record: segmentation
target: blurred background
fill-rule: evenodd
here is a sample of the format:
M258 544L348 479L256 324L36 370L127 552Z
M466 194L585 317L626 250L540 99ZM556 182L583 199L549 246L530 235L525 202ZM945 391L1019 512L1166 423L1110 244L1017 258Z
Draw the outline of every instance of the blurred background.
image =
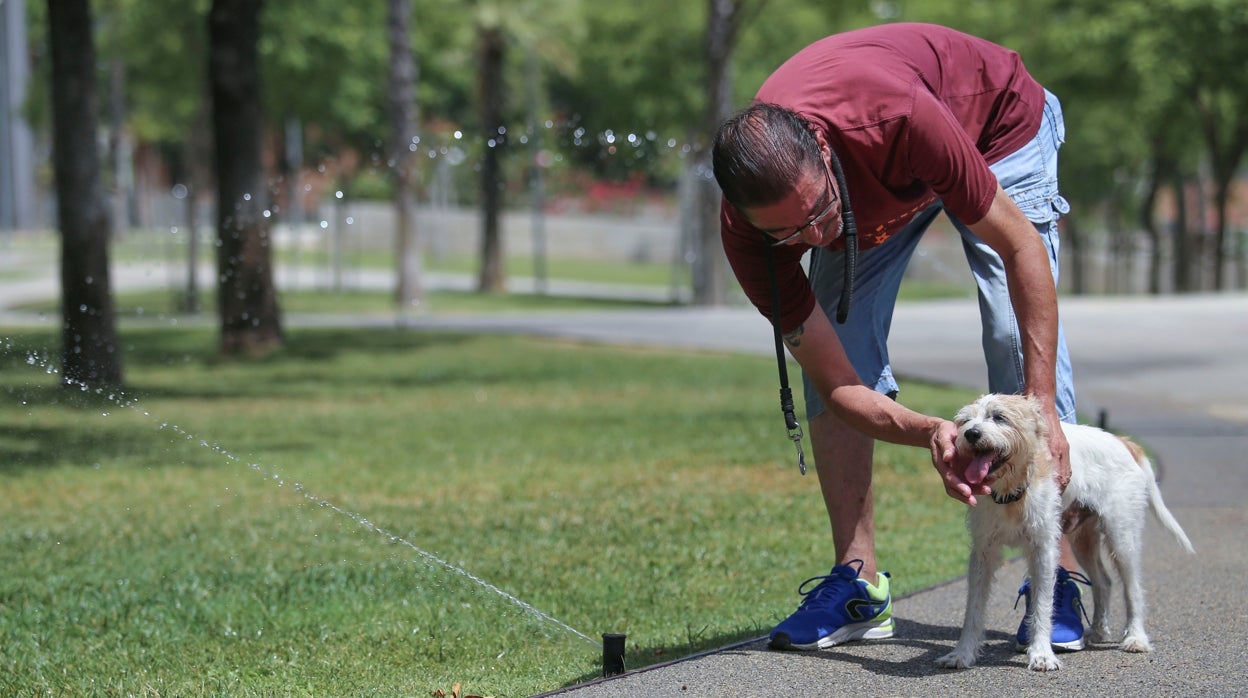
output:
M566 262L606 261L643 266L670 301L700 305L742 303L718 247L718 194L706 163L706 145L719 120L745 105L765 77L794 51L827 34L884 22L919 21L946 24L1012 47L1065 106L1068 140L1062 152L1062 190L1074 208L1064 222L1063 292L1150 294L1243 289L1248 283L1245 243L1248 209L1240 176L1248 135L1248 5L1240 0L1035 0L1027 3L972 0L637 0L623 4L569 0L193 0L178 3L149 0L0 0L0 257L21 268L23 243L65 236L57 197L103 202L85 231L62 239L108 240L168 266L167 279L193 310L205 278L196 266L244 261L256 248L222 254L231 201L241 199L261 213L241 234L260 238L276 264L316 270L317 282L340 291L369 268L391 273L398 305L417 305L431 270L456 269L481 293L505 293L516 277L540 294ZM968 283L955 238L938 228L925 243L911 273L937 283ZM82 191L58 189L54 153L60 149L75 163L99 166ZM108 245L81 245L85 255L109 255Z

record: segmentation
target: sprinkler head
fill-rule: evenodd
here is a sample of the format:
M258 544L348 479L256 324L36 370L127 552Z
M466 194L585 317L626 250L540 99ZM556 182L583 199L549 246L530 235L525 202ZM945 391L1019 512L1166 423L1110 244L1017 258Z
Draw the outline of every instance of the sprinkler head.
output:
M605 633L602 635L603 641L603 676L607 677L622 674L626 671L624 660L626 635L619 633Z

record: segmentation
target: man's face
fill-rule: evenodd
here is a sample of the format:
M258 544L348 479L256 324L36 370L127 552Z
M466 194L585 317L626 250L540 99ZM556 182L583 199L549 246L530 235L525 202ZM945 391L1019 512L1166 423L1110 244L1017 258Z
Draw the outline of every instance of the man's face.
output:
M794 189L785 197L775 204L744 209L743 214L749 222L774 240L776 245L805 243L813 247L823 247L832 243L841 233L841 200L825 159L821 162L820 173L806 172L798 181Z

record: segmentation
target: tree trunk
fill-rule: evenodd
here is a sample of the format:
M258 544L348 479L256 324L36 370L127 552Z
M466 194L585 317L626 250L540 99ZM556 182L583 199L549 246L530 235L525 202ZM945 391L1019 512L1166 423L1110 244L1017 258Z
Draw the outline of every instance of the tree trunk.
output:
M390 48L389 87L391 133L390 158L396 214L395 236L397 264L396 303L401 314L419 304L423 296L421 250L415 219L415 192L416 160L413 148L417 139L417 108L415 94L418 75L418 67L412 51L410 32L411 0L388 0L388 35Z
M62 343L62 384L67 385L121 384L123 377L122 358L115 326L115 314L111 293L109 258L110 225L107 201L100 180L100 160L96 141L97 129L96 62L89 0L48 0L48 28L52 67L53 136L58 219L61 233Z
M1230 181L1222 181L1220 174L1215 184L1214 200L1215 208L1214 214L1215 220L1215 227L1213 239L1213 254L1214 272L1213 289L1217 291L1223 291L1227 289L1226 281L1227 251L1227 215Z
M708 0L708 21L704 47L704 56L707 73L707 106L699 140L697 203L695 210L694 235L693 304L704 306L725 304L727 296L727 267L721 241L719 217L721 193L711 175L710 150L707 141L731 113L732 85L730 63L741 23L744 2L738 0Z
M122 239L130 232L130 211L133 198L132 165L132 141L125 127L126 108L125 103L126 74L124 63L119 57L108 62L109 93L108 102L108 122L109 164L112 176L112 227Z
M481 263L478 290L484 293L501 293L505 291L505 274L500 224L503 188L501 173L501 159L505 141L503 122L504 97L503 69L505 50L505 37L499 27L479 27L478 42L480 118L486 147L482 158L480 175L482 218Z
M1196 290L1192 282L1193 252L1189 244L1186 182L1181 172L1173 171L1170 180L1176 205L1173 235L1173 257L1174 291L1178 293L1190 292Z
M263 177L261 92L258 47L261 0L214 0L209 15L209 80L212 94L214 147L217 177L218 279L218 302L221 326L220 351L227 355L264 355L282 346L283 336L272 273L270 228L266 201L269 194Z

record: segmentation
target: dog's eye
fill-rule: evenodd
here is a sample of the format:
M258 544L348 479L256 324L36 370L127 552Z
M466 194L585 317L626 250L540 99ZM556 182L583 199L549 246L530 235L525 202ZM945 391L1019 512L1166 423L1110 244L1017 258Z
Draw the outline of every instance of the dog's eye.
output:
M997 423L1004 423L1006 420L1005 415L1001 412L993 412L991 416L992 420Z

